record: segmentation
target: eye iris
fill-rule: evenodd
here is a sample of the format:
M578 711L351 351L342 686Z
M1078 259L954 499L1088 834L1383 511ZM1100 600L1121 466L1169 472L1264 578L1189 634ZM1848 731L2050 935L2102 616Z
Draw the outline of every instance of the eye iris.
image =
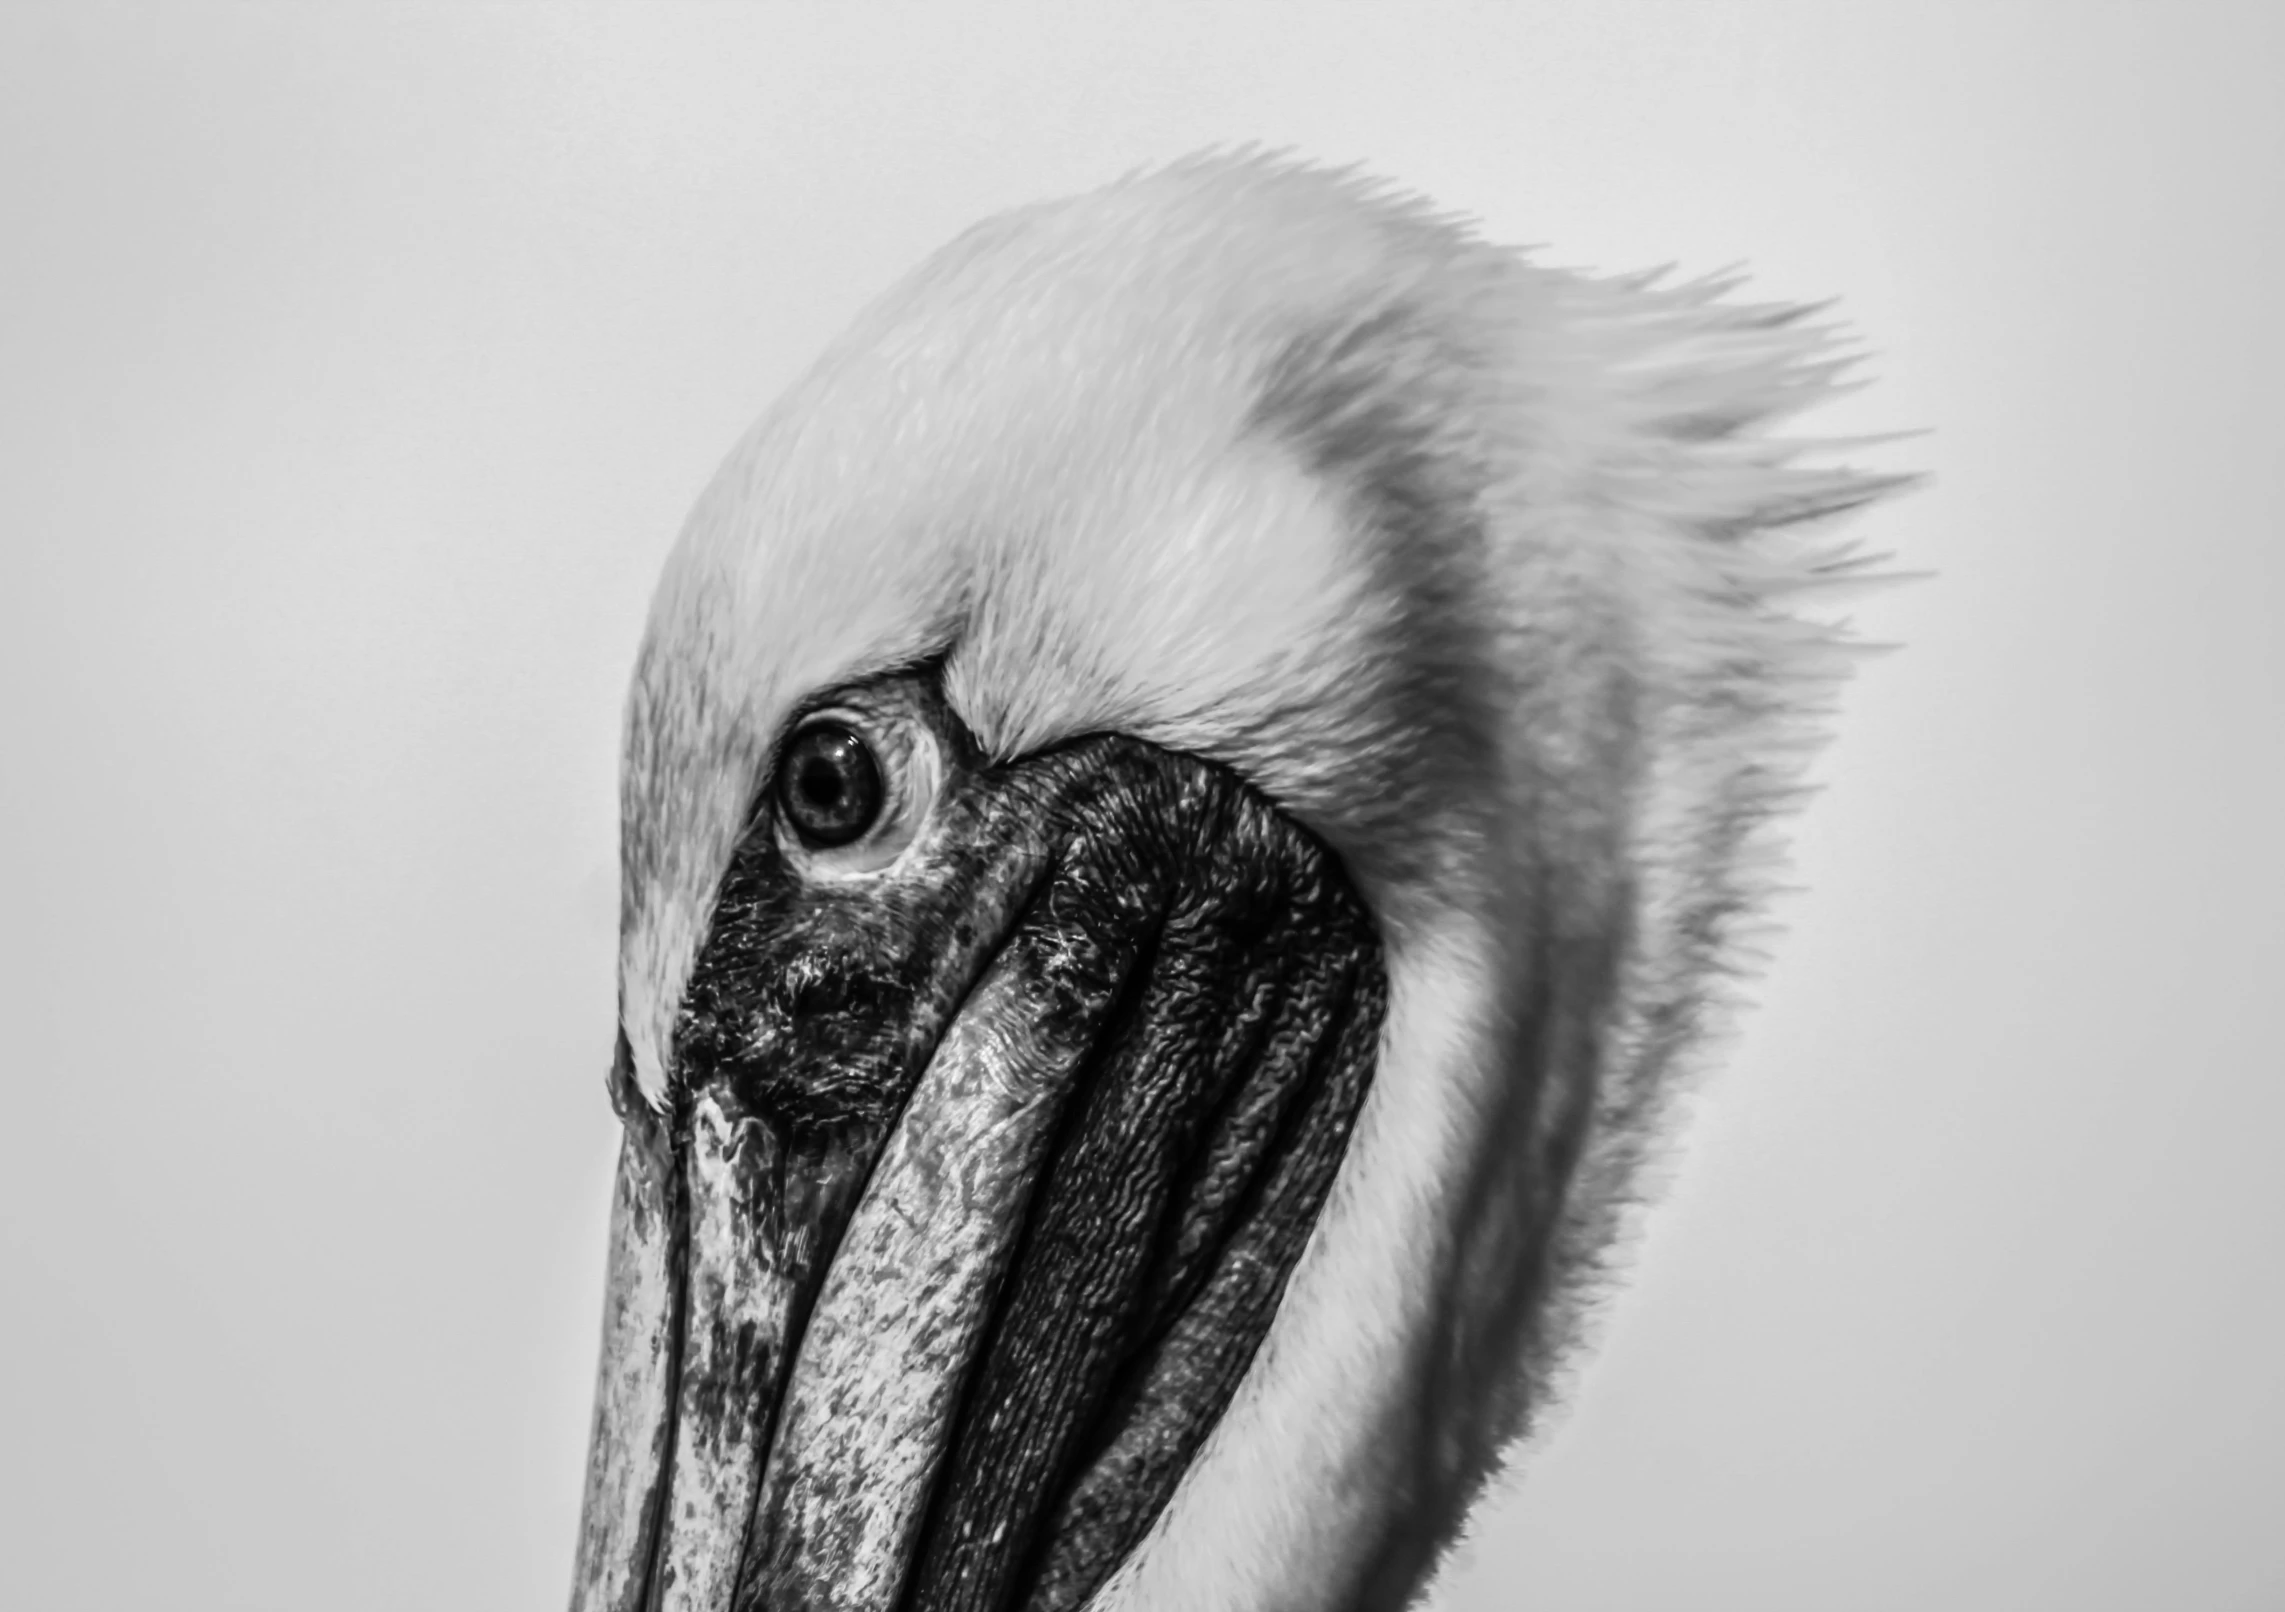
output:
M882 788L878 767L868 748L852 730L835 724L819 724L795 736L780 771L780 797L785 815L806 842L825 847L843 845L861 836L875 822L881 807Z

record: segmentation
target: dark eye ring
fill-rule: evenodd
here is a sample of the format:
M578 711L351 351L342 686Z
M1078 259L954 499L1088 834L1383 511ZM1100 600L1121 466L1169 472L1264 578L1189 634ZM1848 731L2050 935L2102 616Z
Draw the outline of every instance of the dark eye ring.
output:
M814 848L831 848L848 844L865 834L880 817L884 792L880 767L862 738L848 726L829 721L815 723L799 731L788 745L778 771L777 792L781 812L803 841Z

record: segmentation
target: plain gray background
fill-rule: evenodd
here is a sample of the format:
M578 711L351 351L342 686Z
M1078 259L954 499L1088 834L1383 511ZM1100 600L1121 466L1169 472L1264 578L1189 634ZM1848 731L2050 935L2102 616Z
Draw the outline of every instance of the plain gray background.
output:
M866 298L973 219L1213 142L1261 140L1390 174L1564 264L1750 266L1771 295L1844 298L1878 383L1819 419L1831 431L1935 428L1872 463L1933 469L1935 485L1862 529L1932 581L1857 606L1866 633L1907 645L1853 685L1756 1006L1701 1099L1598 1356L1447 1588L1454 1608L2273 1608L2285 1605L2280 965L2285 252L2285 10L2276 7L2273 5L751 7L719 10L9 8L0 14L0 993L8 1086L0 1134L0 1602L26 1608L494 1608L558 1604L572 1549L614 1132L600 1083L612 1033L615 751L621 690L662 551L730 440Z

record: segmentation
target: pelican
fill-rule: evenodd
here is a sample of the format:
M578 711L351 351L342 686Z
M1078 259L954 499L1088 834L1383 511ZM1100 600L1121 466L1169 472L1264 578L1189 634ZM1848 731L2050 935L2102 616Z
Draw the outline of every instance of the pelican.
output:
M1203 156L972 228L870 307L732 451L665 564L631 686L624 748L619 1033L608 1085L622 1123L599 1379L572 1603L579 1611L1394 1608L1415 1597L1506 1450L1530 1428L1605 1271L1662 1098L1691 1059L1767 879L1767 841L1851 656L1845 633L1798 602L1863 563L1831 527L1892 483L1822 463L1778 423L1831 392L1845 360L1806 309L1740 302L1734 285L1546 269L1383 183L1255 152Z

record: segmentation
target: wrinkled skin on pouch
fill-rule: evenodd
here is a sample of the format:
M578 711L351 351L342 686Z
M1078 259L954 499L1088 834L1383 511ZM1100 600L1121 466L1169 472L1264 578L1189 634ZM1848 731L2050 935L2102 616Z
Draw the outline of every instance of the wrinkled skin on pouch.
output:
M596 1469L641 1516L639 1537L613 1537L591 1491L581 1565L590 1604L633 1607L714 1592L728 1573L737 1607L1069 1608L1083 1602L1143 1535L1224 1408L1259 1343L1333 1176L1370 1078L1386 988L1372 923L1330 852L1225 770L1118 737L1087 738L1005 767L985 761L923 676L882 684L869 698L921 724L943 760L941 783L913 839L887 867L851 876L805 855L766 802L729 869L677 1023L670 1104L655 1115L620 1082L629 1131L621 1194L613 1311L655 1364L614 1397L609 1332ZM618 1304L630 1253L657 1278L649 1320Z

